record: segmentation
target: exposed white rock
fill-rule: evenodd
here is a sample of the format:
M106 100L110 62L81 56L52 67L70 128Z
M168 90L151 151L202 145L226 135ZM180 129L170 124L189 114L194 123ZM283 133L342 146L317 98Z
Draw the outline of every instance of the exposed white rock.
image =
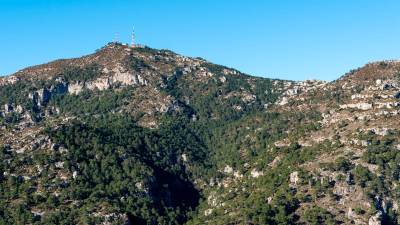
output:
M142 182L136 182L135 185L135 187L142 191L144 190L144 186Z
M209 184L207 184L211 187L215 186L217 183L217 182L214 178L210 178Z
M174 101L169 101L161 104L160 105L157 110L162 113L165 113L171 111L179 111L180 109L179 104L178 106L178 102Z
M281 106L282 106L286 105L289 101L287 97L283 97L277 104Z
M36 103L40 106L43 106L50 100L51 96L51 92L46 88L43 88L41 89L36 92L38 97L38 102Z
M290 183L294 184L294 186L295 184L296 186L299 181L300 180L298 171L295 171L291 173L290 176Z
M127 71L119 65L118 65L112 70L114 73L114 74L111 79L113 83L121 83L125 85L133 85L138 83L138 81L136 77L132 74Z
M369 141L365 140L361 140L361 146L365 147L370 145L373 144Z
M26 146L24 147L19 149L15 151L17 154L21 154L25 152L26 150Z
M78 94L83 90L84 86L82 82L75 82L68 85L68 93L73 94Z
M227 82L226 81L226 77L224 76L222 76L218 79L223 83Z
M399 209L399 205L397 201L394 201L392 206L394 211L398 211Z
M225 172L223 173L229 174L233 173L233 168L231 167L232 166L226 165L223 171Z
M285 94L290 96L294 95L298 95L300 92L300 88L296 87L295 88L287 90L285 93Z
M43 216L45 213L45 211L35 210L31 210L31 213L35 216Z
M340 196L344 196L349 195L349 194L354 192L355 191L355 187L353 186L347 185L348 184L344 185L335 185L334 190L333 188L333 193Z
M56 168L63 168L64 164L64 162L56 162L55 165Z
M211 207L216 207L218 205L217 196L216 198L216 194L217 193L213 192L207 197L207 201L208 205L213 206Z
M59 147L59 150L57 150L61 153L66 153L69 151L67 149L63 147Z
M103 77L87 83L86 86L89 90L95 90L93 89L104 90L109 89L111 86L111 84L108 78L107 77Z
M352 208L350 207L348 208L347 217L348 219L352 219L354 217L354 213Z
M18 113L20 113L20 114L24 112L24 110L22 106L21 105L17 105L16 109L14 110Z
M22 176L23 180L27 181L33 179L29 176Z
M9 84L13 84L20 80L21 79L15 76L8 76L6 77L0 77L0 86L8 85Z
M239 171L235 171L233 174L235 178L239 178L237 179L243 178L243 176Z
M379 210L375 215L371 216L368 221L368 225L381 225L382 223L382 214Z
M43 171L43 167L41 165L37 165L35 166L37 171L39 174Z
M183 161L186 162L188 161L188 158L186 154L182 154L181 156Z
M139 84L143 85L147 85L147 81L139 74L138 73L137 77Z
M276 156L272 162L268 164L268 166L273 167L277 166L279 162L281 162L282 157L280 156Z
M371 107L373 107L371 103L368 103L362 102L360 103L354 103L341 105L339 106L341 109L354 108L362 110L368 110L373 108Z
M374 128L370 129L372 131L376 134L382 136L386 136L388 134L389 130L388 128Z
M236 75L237 73L235 70L225 69L224 68L222 72L224 72L222 73L226 75L231 74Z
M309 147L313 146L311 142L302 140L298 140L298 144L301 146L305 147Z
M378 102L377 103L376 102L377 108L381 109L383 108L390 109L400 106L400 103L398 102Z
M357 145L365 147L370 145L371 144L370 141L356 139L352 139L348 141L348 145L349 144Z
M238 111L241 111L242 109L242 107L238 105L234 105L233 108L234 109Z
M190 67L185 67L182 69L182 73L184 74L188 74L192 72L192 68Z
M13 110L13 109L12 105L8 104L5 104L4 107L4 112L7 114L12 112Z
M372 98L373 96L374 95L362 94L355 94L351 96L351 98L352 100L357 99L363 99Z
M213 209L208 209L204 211L204 215L206 216L210 215L213 211Z
M245 103L254 102L256 100L256 96L248 93L243 93L241 100Z
M108 69L109 68L104 67L102 70L102 72L106 74L110 72Z
M263 175L263 171L258 171L254 168L251 172L251 177L256 178Z

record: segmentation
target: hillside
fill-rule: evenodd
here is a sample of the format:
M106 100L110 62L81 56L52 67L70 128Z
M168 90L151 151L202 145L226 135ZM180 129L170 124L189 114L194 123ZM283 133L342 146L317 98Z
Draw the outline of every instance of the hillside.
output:
M60 60L24 69L0 80L0 223L7 224L368 224L399 224L400 135L400 62L390 61L371 63L352 71L334 82L310 81L298 82L254 77L233 69L211 63L203 59L186 57L167 50L157 50L146 47L134 48L116 43L110 43L94 53L80 58Z

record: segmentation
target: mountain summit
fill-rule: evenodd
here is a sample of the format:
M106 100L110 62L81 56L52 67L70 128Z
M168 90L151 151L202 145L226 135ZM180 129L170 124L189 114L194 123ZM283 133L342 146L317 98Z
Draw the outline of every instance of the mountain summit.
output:
M145 47L131 47L117 43L110 43L92 54L74 59L65 59L27 68L0 79L0 221L4 224L372 224L398 224L400 157L399 115L400 111L400 63L396 61L370 63L332 82L312 81L299 82L253 77L234 69L214 64L203 59L182 56L167 50L158 50Z

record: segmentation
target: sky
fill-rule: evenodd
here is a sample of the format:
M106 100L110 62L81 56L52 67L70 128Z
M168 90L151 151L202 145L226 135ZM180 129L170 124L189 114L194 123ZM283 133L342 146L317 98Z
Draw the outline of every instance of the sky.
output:
M225 65L255 76L295 80L316 79L331 81L338 78L345 73L372 61L395 59L400 59L400 1L394 0L253 0L116 0L109 1L101 0L0 0L0 75L10 74L28 66L45 63L56 59L76 57L92 53L114 39L117 32L121 42L130 42L130 34L134 26L138 42L153 48L169 49L183 55L204 58L214 63Z

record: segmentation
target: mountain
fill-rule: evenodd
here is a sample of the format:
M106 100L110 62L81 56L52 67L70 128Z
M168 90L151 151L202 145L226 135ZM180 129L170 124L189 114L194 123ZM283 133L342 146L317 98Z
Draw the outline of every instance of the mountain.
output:
M400 61L386 61L371 63L352 71L334 82L308 81L298 82L254 77L233 69L211 63L203 59L186 57L167 50L158 50L145 47L131 47L117 43L110 43L93 54L74 59L65 59L27 68L0 79L0 220L2 224L299 224L399 224L400 135Z

